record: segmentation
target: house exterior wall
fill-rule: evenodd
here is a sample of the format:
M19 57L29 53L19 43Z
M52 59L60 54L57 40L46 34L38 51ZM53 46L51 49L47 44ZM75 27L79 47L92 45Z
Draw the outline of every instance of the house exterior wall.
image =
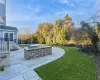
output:
M0 4L0 16L3 17L5 16L5 4L1 3Z
M18 43L18 36L17 38L18 34L17 36L17 31L13 31L4 30L0 31L0 38L4 38L4 34L7 33L8 33L8 38L11 32L12 34L13 32L13 42L14 42ZM15 40L16 40L16 41L15 42Z
M18 33L16 32L14 32L14 38L18 44Z
M6 25L6 4L5 4L5 0L0 1L0 25ZM2 2L3 1L3 2Z
M0 31L0 38L3 38L3 31Z

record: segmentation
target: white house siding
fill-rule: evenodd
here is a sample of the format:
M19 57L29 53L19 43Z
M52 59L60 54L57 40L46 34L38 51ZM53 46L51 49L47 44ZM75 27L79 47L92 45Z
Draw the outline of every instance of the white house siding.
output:
M18 35L17 32L14 32L14 39L16 39L17 41L18 44Z
M0 31L0 38L3 38L3 31Z
M3 31L3 38L5 33L11 34L9 33L13 33L13 40L16 39L17 39L17 32L15 31Z
M6 19L6 9L5 11L6 5L0 2L0 25L3 25L1 24L5 25L6 21L7 20L3 20Z
M0 15L1 17L5 17L5 4L0 3Z
M17 31L8 31L8 30L3 31L2 30L0 31L0 38L4 38L4 35L5 33L8 33L8 35L11 33L13 33L13 40L15 40L16 38L17 42L18 42L18 35L17 35ZM8 37L10 37L8 36Z
M15 49L14 45L16 45L14 43L18 43L17 31L4 30L1 30L0 33L0 37L3 38L4 38L4 34L7 33L8 33L8 38L10 38L10 33L13 33L13 41L10 41L9 44L10 42L9 46L10 50L11 50ZM8 43L6 42L5 42L5 49L7 45L6 43ZM16 42L15 41L16 39Z

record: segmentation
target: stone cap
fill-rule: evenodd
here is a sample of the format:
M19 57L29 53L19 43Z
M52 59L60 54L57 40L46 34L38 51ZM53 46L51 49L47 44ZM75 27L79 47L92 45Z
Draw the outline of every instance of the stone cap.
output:
M38 47L30 48L26 47L23 49L28 50L39 49L48 48L52 48L52 46L36 46Z
M10 54L10 52L8 51L4 51L0 52L0 54Z

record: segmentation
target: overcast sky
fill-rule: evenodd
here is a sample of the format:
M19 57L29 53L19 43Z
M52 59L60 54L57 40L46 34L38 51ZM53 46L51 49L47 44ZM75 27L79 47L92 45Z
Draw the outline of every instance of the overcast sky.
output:
M36 31L37 27L38 24L42 22L50 22L54 23L56 19L61 18L59 19L63 19L63 17L67 14L69 14L72 18L73 22L76 22L82 20L88 19L91 15L97 11L97 7L100 8L96 5L99 5L100 0L7 0L7 25L18 27L19 30L22 30L24 26L25 27L29 27L34 31Z

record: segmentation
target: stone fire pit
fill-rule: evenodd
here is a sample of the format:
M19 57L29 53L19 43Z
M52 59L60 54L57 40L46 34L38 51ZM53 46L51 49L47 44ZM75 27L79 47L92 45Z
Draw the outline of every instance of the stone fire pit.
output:
M36 58L41 57L48 55L51 55L52 53L52 47L50 46L31 46L33 47L25 48L24 51L24 58L28 60Z

